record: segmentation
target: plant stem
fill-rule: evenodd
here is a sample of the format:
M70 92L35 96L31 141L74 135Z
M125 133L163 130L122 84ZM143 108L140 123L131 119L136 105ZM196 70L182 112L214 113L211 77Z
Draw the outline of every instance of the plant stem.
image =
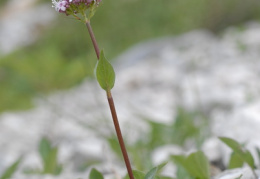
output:
M127 168L130 179L134 179L134 177L132 171L131 165L129 159L124 142L121 131L117 116L117 115L114 103L112 95L110 90L108 90L107 93L107 97L110 108L111 113L113 120L114 125L117 135L118 140L120 145L121 150L124 158L125 164Z
M125 163L128 173L130 179L134 179L134 178L130 162L127 152L122 135L118 119L115 107L114 102L111 91L109 90L106 91L107 95L107 98L109 105L111 113L113 120L114 125L117 136L121 150ZM97 56L98 61L100 52L97 42L95 38L94 33L90 24L90 21L86 21L86 25L88 29L93 45Z
M95 37L94 33L90 24L90 21L86 21L86 25L88 29L92 42L97 56L98 61L99 59L100 51L96 40Z

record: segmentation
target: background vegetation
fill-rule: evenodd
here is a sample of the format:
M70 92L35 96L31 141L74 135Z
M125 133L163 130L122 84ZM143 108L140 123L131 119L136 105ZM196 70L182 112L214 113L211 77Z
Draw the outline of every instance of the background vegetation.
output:
M195 29L202 28L208 29L215 33L218 33L229 25L240 25L249 20L259 20L260 16L260 1L256 0L238 0L130 0L103 0L103 4L99 9L92 21L92 25L96 34L97 39L101 47L105 49L108 59L112 59L117 55L131 46L141 41L156 37L176 35ZM0 112L7 110L27 109L32 106L31 101L32 97L39 95L46 94L53 91L68 88L78 84L87 76L92 76L95 60L94 51L86 30L81 23L79 23L70 17L60 15L55 23L48 29L43 31L42 37L34 44L16 51L0 59ZM40 0L39 3L49 3L51 8L51 0ZM2 6L8 1L0 0L0 6Z

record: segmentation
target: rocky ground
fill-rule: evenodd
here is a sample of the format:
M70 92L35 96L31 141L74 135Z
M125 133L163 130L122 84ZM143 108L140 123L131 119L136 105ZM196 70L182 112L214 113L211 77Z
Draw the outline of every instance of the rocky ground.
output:
M54 21L55 17L55 11L51 9L49 4L35 5L38 0L25 0L21 1L17 0L8 0L6 5L0 8L0 50L0 56L5 55L24 46L28 45L36 41L39 36L44 29Z
M167 37L150 41L136 45L117 58L115 62L117 78L113 93L123 133L128 143L133 143L151 129L144 119L155 121L166 124L171 123L176 117L176 107L181 106L188 110L200 110L210 118L210 127L211 134L204 144L203 149L211 161L223 160L226 164L231 151L218 141L216 136L224 136L234 138L240 142L246 142L249 149L256 155L253 150L256 146L260 147L260 60L260 24L251 22L245 25L245 29L229 28L218 37L204 30L195 31L176 37ZM84 83L72 89L60 92L46 97L35 99L36 108L28 111L13 113L5 113L0 116L0 171L22 155L25 156L19 171L13 178L17 179L60 178L64 179L79 178L86 178L88 171L82 173L76 172L75 168L85 160L94 160L102 162L95 166L105 173L107 179L126 173L124 167L111 150L103 136L110 135L114 132L104 92L99 88L97 83L91 79L86 79ZM41 162L36 148L42 136L48 136L54 144L58 145L60 150L59 156L60 160L65 166L64 171L60 177L30 175L24 175L21 171L25 168L41 168ZM153 161L155 165L166 159L171 154L179 154L184 151L173 145L166 145L154 150ZM248 168L229 172L218 179L234 179ZM170 164L164 172L170 176L174 176L175 167ZM5 42L1 39L0 49L6 53L16 46L4 47ZM0 35L5 33L5 28L0 28ZM252 176L248 174L241 178L248 179ZM195 149L193 148L183 152L187 153ZM0 23L5 23L2 19Z

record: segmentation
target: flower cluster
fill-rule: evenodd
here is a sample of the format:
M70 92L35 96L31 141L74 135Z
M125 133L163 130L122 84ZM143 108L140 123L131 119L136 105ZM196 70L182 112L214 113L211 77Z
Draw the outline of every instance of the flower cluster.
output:
M101 1L102 0L52 0L53 7L54 7L57 12L64 13L67 15L75 14L84 12L86 10L93 6L97 6Z

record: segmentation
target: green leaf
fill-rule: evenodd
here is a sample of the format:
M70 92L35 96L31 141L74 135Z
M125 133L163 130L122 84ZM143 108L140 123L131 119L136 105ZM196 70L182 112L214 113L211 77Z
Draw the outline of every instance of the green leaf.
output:
M60 173L62 169L62 167L58 165L58 158L57 160L58 148L56 147L54 148L52 148L44 163L44 168L43 173L48 174L54 174L56 175Z
M182 166L192 177L197 178L210 179L209 164L208 160L202 151L198 151L191 154L187 157L180 155L172 156L173 160L178 164Z
M183 166L179 165L177 165L176 178L179 179L195 179L192 177L191 176Z
M103 49L100 54L100 58L97 65L96 72L97 81L98 81L101 87L102 88L107 91L112 89L114 85L115 81L115 74L114 70L112 66L105 57L104 54Z
M173 161L177 164L178 167L177 168L176 177L179 179L183 178L187 179L191 179L191 176L185 166L186 166L186 157L182 155L176 155L172 156Z
M175 163L176 163L184 167L186 164L185 165L186 161L186 157L182 155L173 155L172 157Z
M144 179L154 179L156 176L158 169L158 167L155 167L149 171L145 176Z
M192 153L192 154L188 156L187 160L188 166L187 166L190 172L190 173L199 178L208 179L210 178L209 165L208 159L206 157L202 151L197 151L199 152Z
M245 162L253 169L255 168L254 159L252 155L249 151L244 149L243 146L236 141L230 138L224 137L220 137L218 138L233 150L233 151L239 155L241 159Z
M255 169L255 164L254 159L251 153L247 150L246 151L243 157L246 163L253 169Z
M133 174L135 178L136 179L144 179L145 175L146 174L142 172L137 170L133 170Z
M7 168L3 174L0 179L10 179L12 176L16 171L18 167L21 162L22 159L20 157L19 159L8 168Z
M51 144L49 140L45 138L42 138L39 145L38 150L40 154L43 161L46 162L46 161L51 150Z
M228 168L231 169L237 168L241 168L243 166L244 162L243 158L242 160L241 158L236 152L232 152L230 159Z
M104 179L103 175L97 170L94 168L93 168L90 173L89 178L90 179Z
M141 171L135 170L133 170L133 174L135 179L144 179L145 175L146 174ZM125 179L129 179L129 175L128 174L123 178Z
M133 174L135 178L136 179L160 179L158 178L163 179L167 179L167 177L162 176L158 177L160 176L156 176L160 171L168 162L165 162L161 164L156 167L152 168L146 175L144 172L136 170L133 170ZM127 175L123 178L125 179L129 179L129 176Z
M157 166L158 170L157 171L157 175L160 171L160 170L166 166L168 162L164 162Z
M160 172L160 170L169 162L164 162L162 163L156 167L153 168L148 172L147 173L145 176L145 179L156 179L154 178L158 179L156 178L162 178L157 176Z

